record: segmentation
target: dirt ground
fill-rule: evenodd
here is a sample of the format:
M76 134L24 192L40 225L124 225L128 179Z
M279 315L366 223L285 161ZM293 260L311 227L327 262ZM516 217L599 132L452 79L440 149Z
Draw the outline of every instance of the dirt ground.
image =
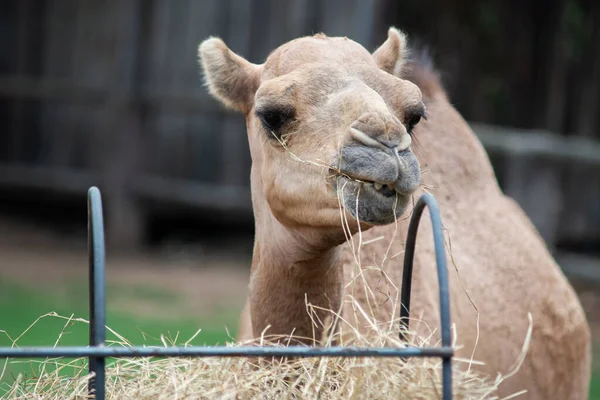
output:
M586 313L588 321L590 325L594 342L596 346L597 351L600 351L600 287L581 282L572 282L578 294L583 307ZM597 363L600 360L596 360Z
M217 309L241 310L246 296L250 259L250 254L241 254L234 249L222 248L210 252L200 246L183 246L174 244L156 251L111 255L109 248L107 256L107 282L123 288L138 286L150 287L178 294L186 305L187 312L198 315ZM88 276L88 259L85 235L63 237L29 226L0 220L0 277L17 281L35 287L59 286L70 280L86 281ZM600 288L583 282L573 282L588 316L596 344L600 342ZM126 307L137 314L151 313L155 316L161 312L154 304L150 309L147 303L129 301ZM173 311L165 307L163 314L167 316Z
M250 259L248 255L222 249L210 252L198 246L186 246L172 245L159 250L112 255L107 249L107 283L116 285L120 288L137 287L151 288L161 291L176 293L178 297L182 298L188 312L201 314L216 309L241 309L246 296ZM48 288L59 287L67 282L81 281L84 285L88 278L88 259L85 235L81 237L66 236L60 237L53 233L13 223L2 221L0 225L0 278L18 282L33 287ZM141 302L129 301L126 307L137 314L151 312L155 317L158 311L156 307L148 310L148 305Z

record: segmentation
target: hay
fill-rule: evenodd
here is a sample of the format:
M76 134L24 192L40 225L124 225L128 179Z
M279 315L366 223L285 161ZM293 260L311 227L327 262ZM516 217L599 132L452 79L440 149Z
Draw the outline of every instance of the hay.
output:
M441 358L298 358L287 361L243 358L134 358L117 360L106 368L106 393L108 399L344 399L440 399L442 390L441 378L442 364ZM436 332L423 337L411 331L403 332L408 341L399 341L399 320L382 321L376 317L376 296L363 275L366 270L377 270L389 287L400 293L382 267L387 259L398 228L397 223L380 265L361 266L361 247L382 237L363 242L361 229L354 237L350 231L350 225L342 206L343 187L338 190L340 205L340 217L354 260L353 280L345 286L353 286L345 301L351 303L356 321L350 323L342 319L339 313L305 304L315 326L320 325L325 333L322 338L310 338L321 346L392 347L401 348L407 345L420 348L440 346L440 342L432 340ZM87 399L88 372L87 359L81 358L76 360L52 359L40 362L34 378L19 377L12 383L3 399L41 399L74 400ZM531 335L531 315L530 327L524 340L523 349L514 366L505 376L489 377L478 373L473 366L480 363L472 359L453 358L453 399L499 399L496 393L499 385L519 370L528 348ZM264 333L254 344L273 346L284 346L292 340L288 337L270 337ZM354 287L362 285L366 297L365 311L352 297ZM117 338L106 345L130 347L132 343L107 327ZM88 324L87 320L62 317L52 313L40 318L51 316L66 319L65 328L74 322ZM179 343L162 338L164 346L188 346L195 336L185 342ZM399 310L399 296L391 296L387 299L394 304L392 310ZM232 347L252 344L232 342L225 345ZM75 371L68 378L60 371L68 369ZM359 320L370 329L356 329ZM506 398L514 398L526 392L517 392ZM317 162L310 163L319 167L331 167ZM306 162L297 157L290 152L295 161ZM323 321L318 317L324 312L327 316ZM0 381L5 372L5 368L0 370ZM17 346L20 335L12 344ZM24 361L9 360L13 363ZM341 329L331 329L332 325Z
M437 358L408 358L403 360L395 358L315 358L261 361L243 358L134 358L117 360L106 368L106 391L108 399L362 399L396 398L417 399L441 399L441 360ZM3 399L50 399L71 400L87 398L87 360L83 358L75 360L53 359L38 363L37 379L18 376ZM498 399L495 393L499 384L508 376L491 379L473 372L470 366L475 361L455 359L453 373L454 399ZM323 345L330 346L334 339L342 341L341 345L384 347L382 346L402 347L406 344L398 339L398 324L374 324L369 335L362 335L352 329L349 336L340 337L328 336ZM431 338L420 338L410 331L408 342L417 347L436 346L440 343L431 343ZM262 337L259 341L266 345L283 346L281 338ZM110 346L132 346L129 342L111 330L118 340L109 342ZM64 318L53 313L45 315L67 320L66 326L74 322L87 323L84 319ZM67 377L59 372L65 368L73 368L75 373ZM165 347L177 344L162 338ZM524 345L523 356L528 344L529 332ZM518 370L522 356L516 364L513 373ZM226 346L241 346L241 343L230 343ZM192 339L179 345L187 346ZM386 328L394 325L396 329Z

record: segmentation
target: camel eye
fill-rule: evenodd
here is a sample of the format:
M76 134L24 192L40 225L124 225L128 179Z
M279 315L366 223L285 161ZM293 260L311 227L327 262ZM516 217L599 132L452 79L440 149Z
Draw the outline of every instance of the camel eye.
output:
M404 124L408 133L411 134L416 125L423 119L427 119L425 109L424 107L419 107L411 110L406 113L406 117L404 121Z
M293 109L289 108L265 108L263 109L258 109L256 112L257 117L259 118L264 128L268 131L274 133L277 137L281 133L279 132L283 127L286 124L293 118L294 114Z
M411 134L415 126L419 123L421 119L421 115L416 114L412 114L407 120L405 124L408 133Z
M273 111L268 111L260 114L259 113L259 117L265 128L275 131L279 129L283 125L284 121L284 117L281 113Z

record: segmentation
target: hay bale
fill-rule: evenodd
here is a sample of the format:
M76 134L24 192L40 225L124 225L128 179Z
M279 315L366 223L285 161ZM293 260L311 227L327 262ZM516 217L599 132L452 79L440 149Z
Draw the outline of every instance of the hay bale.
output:
M301 358L285 361L277 360L261 361L245 358L134 358L118 360L106 368L106 391L108 399L299 399L378 399L382 398L421 399L441 399L441 358ZM4 399L52 399L71 400L87 398L87 359L74 360L48 360L40 364L38 377L29 379L19 376ZM497 399L495 393L499 385L506 377L491 378L477 374L470 366L476 361L455 359L453 373L454 399ZM321 345L330 346L337 340L340 344L364 347L403 347L407 344L398 339L398 323L376 324L372 321L372 328L368 334L361 334L351 328L343 338L332 334L322 340ZM412 346L423 347L438 346L428 338L422 338L409 331L408 340ZM285 338L262 337L259 342L265 345L285 346ZM120 339L109 344L112 346L130 346L129 341L112 332ZM60 370L67 367L75 368L75 375L68 378L60 374ZM48 365L59 367L54 371L46 372ZM84 320L67 318L68 322L76 321L88 323ZM230 343L226 346L240 346L244 343ZM165 346L175 345L163 340ZM529 340L525 340L524 355ZM518 364L510 375L518 370Z

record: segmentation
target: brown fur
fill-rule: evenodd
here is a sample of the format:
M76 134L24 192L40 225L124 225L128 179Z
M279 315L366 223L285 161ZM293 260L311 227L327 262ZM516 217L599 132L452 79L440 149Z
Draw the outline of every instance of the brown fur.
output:
M360 189L362 184L340 175L343 165L330 168L337 155L350 146L382 160L364 166L365 179L383 183L384 178L368 179L382 172L389 159L382 155L386 150L365 149L376 139L375 147L387 140L396 145L406 138L407 112L422 103L422 89L429 119L420 123L413 133L419 144L419 161L424 167L420 182L434 194L440 205L448 246L452 319L456 326L458 356L486 362L479 370L493 375L507 373L519 355L528 326L527 312L533 315L533 335L528 354L519 372L501 385L500 396L527 389L526 399L586 399L590 374L590 332L577 297L522 209L501 193L487 155L471 129L451 105L432 71L410 63L406 75L417 84L398 78L406 54L404 35L391 27L387 41L371 56L359 45L347 39L318 36L293 40L274 51L263 65L254 65L232 54L220 39L210 39L201 45L200 54L210 91L223 102L245 112L252 159L251 183L256 225L256 237L248 299L240 325L240 340L257 337L263 332L312 337L314 328L305 308L305 302L334 310L342 306L345 319L354 320L353 307L341 301L344 295L353 295L364 309L370 309L383 322L397 315L396 300L402 273L401 261L408 221L405 215L394 223L385 222L386 216L373 211L386 205L384 198L363 194L364 212L373 221L356 223L352 206L354 197L344 191L338 196L341 181ZM412 327L425 336L439 327L438 290L430 228L425 218L421 225L415 260L412 302ZM265 130L254 112L265 105L278 104L294 113L282 136ZM414 199L421 193L411 185L417 166L400 162L400 175L406 177L394 184L408 187L406 195L397 194L398 205L403 212L403 199ZM358 276L353 254L342 229L341 216L348 219L354 243L372 241L359 249L362 276ZM350 137L353 125L367 136ZM368 295L361 281L363 276L374 293Z

